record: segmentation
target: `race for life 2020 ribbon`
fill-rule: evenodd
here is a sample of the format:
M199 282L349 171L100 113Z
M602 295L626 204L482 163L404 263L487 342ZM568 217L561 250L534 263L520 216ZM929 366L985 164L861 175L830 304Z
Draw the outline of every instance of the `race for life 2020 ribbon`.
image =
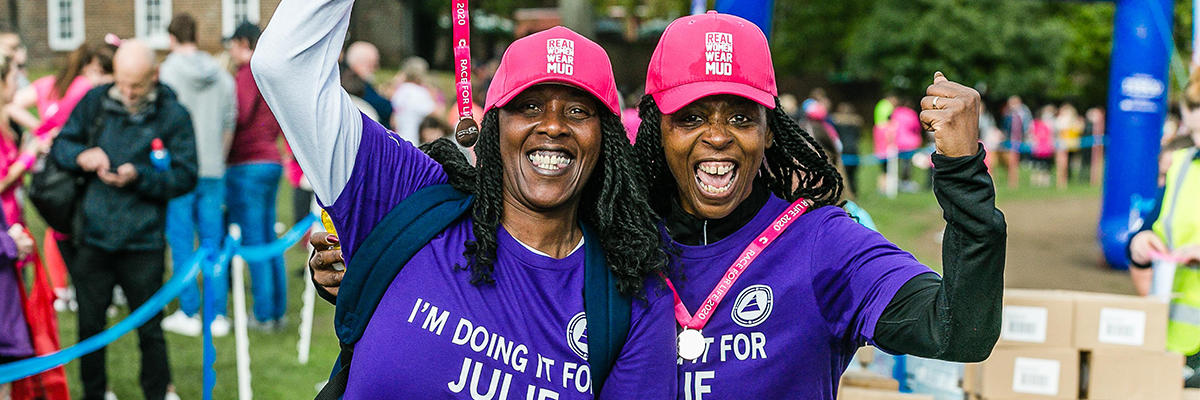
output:
M465 147L473 146L477 141L479 134L479 127L472 117L472 90L470 76L471 69L470 30L468 0L454 0L451 13L454 48L455 102L460 118L455 127L455 137L458 143Z
M698 309L694 316L688 312L672 282L664 275L664 280L674 295L675 318L683 330L678 336L678 352L680 357L689 361L694 360L704 353L706 341L701 331L708 322L714 311L741 275L756 258L789 226L812 205L811 201L801 198L795 201L786 209L761 233L744 250L726 272Z

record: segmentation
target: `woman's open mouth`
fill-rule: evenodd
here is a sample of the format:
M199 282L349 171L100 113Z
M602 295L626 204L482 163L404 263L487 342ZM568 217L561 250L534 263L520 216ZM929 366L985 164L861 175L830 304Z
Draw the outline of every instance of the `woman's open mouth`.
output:
M527 156L531 164L536 172L543 175L558 175L564 172L564 169L571 165L575 157L568 152L559 150L546 150L542 149L529 152Z
M721 197L728 193L732 187L737 176L737 164L731 161L705 161L697 164L695 170L696 180L701 192L712 197Z

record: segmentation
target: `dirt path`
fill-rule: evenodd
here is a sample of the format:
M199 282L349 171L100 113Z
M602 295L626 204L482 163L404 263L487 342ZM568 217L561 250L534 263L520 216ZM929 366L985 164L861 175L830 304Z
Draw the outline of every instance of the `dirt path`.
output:
M1078 290L1130 294L1134 294L1127 272L1110 269L1104 262L1096 237L1096 232L1100 207L1100 196L1074 196L1050 199L1001 201L998 207L1005 213L1008 226L1008 241L1005 280L1006 287ZM921 251L925 254L940 255L940 245L934 241L938 231L926 233L928 240L922 240Z

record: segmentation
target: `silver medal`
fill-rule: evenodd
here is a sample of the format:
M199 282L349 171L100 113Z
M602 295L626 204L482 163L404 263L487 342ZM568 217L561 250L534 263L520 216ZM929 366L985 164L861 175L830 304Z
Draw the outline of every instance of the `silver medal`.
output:
M703 354L705 346L705 339L699 330L685 328L678 336L678 355L685 360L691 361L697 359Z

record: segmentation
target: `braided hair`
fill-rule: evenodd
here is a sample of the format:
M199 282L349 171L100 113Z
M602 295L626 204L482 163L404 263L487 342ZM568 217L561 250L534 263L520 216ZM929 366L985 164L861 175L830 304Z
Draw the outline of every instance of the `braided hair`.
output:
M632 162L634 149L629 143L619 117L613 113L599 112L602 136L599 162L581 193L579 219L591 227L605 255L606 263L617 279L617 289L625 295L640 296L645 278L665 270L666 258L644 187L639 185L639 172ZM468 262L458 267L470 271L472 284L492 284L497 247L497 232L502 219L503 167L499 147L499 111L495 109L486 112L481 123L479 140L475 147L477 166L471 166L451 138L442 138L421 146L421 150L443 166L453 188L475 196L472 209L474 240L466 241L464 255Z
M767 113L768 127L773 134L773 145L765 149L764 163L759 168L756 177L767 189L780 198L790 201L803 197L814 202L814 208L839 203L843 188L842 179L836 168L810 134L802 129L796 121L786 114L776 97L776 107ZM652 207L659 216L666 215L672 201L678 201L677 184L669 170L661 137L662 113L651 95L644 95L639 106L639 115L641 119L635 146L635 153L642 170L644 183L648 189Z

